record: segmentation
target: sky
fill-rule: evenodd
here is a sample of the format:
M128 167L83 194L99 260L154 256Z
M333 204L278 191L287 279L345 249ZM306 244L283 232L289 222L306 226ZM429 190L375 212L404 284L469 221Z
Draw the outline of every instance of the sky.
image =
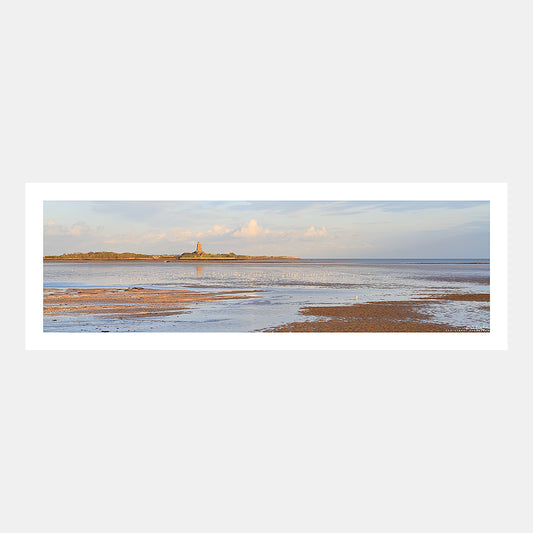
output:
M230 253L257 255L289 255L304 258L489 258L489 201L237 201L182 201L44 201L44 255L57 255L65 253L97 251L129 252L155 254L177 254L194 251L198 240L206 253Z

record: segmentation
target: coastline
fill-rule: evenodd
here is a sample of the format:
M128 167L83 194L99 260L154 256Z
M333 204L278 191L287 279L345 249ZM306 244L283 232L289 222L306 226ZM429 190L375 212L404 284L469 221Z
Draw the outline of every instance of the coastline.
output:
M233 263L248 262L283 262L304 261L304 259L299 258L281 257L263 258L259 257L246 259L242 258L235 259L229 258L195 258L173 259L87 259L51 259L44 257L42 263L128 263L191 263L200 262L204 263L209 262L229 262Z
M125 264L136 263L193 263L200 262L204 263L211 262L221 263L225 262L234 263L262 263L283 262L283 263L304 261L315 263L320 263L321 259L313 259L282 257L266 258L235 259L227 258L203 258L165 259L66 259L51 259L44 257L42 263L82 263L86 264L91 263L97 264L106 263L121 263ZM357 262L361 265L454 265L490 265L490 262L443 262L403 262L391 260L387 262L373 262L373 260Z

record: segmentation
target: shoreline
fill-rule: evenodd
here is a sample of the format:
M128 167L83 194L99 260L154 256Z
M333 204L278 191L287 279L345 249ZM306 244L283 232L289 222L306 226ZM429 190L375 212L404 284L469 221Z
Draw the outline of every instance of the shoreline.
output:
M174 259L170 260L152 259L99 259L95 260L79 259L49 259L43 258L43 263L172 263L221 262L242 263L257 262L255 263L278 262L284 262L282 263L305 261L313 263L317 263L324 262L329 263L338 260L324 259L286 258L281 257L270 259L232 259L228 258L190 259ZM374 262L370 261L354 263L361 265L453 265L490 265L490 262L429 262L398 262L393 260L385 262ZM340 262L349 260L339 259Z
M292 259L286 258L262 259L247 259L212 258L208 259L190 259L168 260L160 260L154 259L150 260L136 259L123 259L117 260L111 259L107 260L103 259L94 260L60 259L55 259L51 260L47 259L43 259L43 263L195 263L199 262L203 263L210 262L229 262L233 263L254 262L260 263L267 262L282 262L305 261L304 259L296 258Z

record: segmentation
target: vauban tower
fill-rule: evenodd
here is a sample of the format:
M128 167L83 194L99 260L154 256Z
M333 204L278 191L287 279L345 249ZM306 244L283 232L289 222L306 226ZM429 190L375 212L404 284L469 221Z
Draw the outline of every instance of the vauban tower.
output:
M200 255L204 253L201 245L200 242L197 242L197 246L195 251L194 253L198 255Z

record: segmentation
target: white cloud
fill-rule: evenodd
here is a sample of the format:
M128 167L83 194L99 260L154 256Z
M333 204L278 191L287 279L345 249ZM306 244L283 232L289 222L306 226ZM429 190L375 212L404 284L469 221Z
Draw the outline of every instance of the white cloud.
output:
M326 236L327 232L327 231L324 225L322 228L315 228L314 226L310 226L304 234L305 237L321 237Z
M234 236L239 237L244 237L248 238L266 234L271 232L269 230L261 227L255 219L251 219L248 223L244 224L241 228L233 233Z
M165 237L170 241L176 242L181 241L189 241L207 237L212 237L224 235L232 231L223 225L214 225L212 228L206 231L193 231L186 229L177 227L173 228L167 232L159 234L159 239Z
M70 226L68 226L57 224L55 220L49 218L44 228L44 232L46 236L70 236L77 237L100 234L102 230L102 227L93 228L89 227L85 222L78 222Z
M175 227L170 230L166 234L167 239L170 241L188 241L193 240L197 237L197 233L183 228Z
M141 240L146 240L150 242L156 242L161 240L165 238L167 235L165 232L157 233L152 232L141 236Z
M232 231L224 226L226 225L214 225L211 229L205 232L198 232L196 235L197 238L204 237L219 236L224 235Z
M229 228L228 230L224 225L215 225L212 230L211 230L207 233L210 233L214 235L221 235L230 232Z
M69 235L78 237L88 233L91 233L91 229L84 223L80 222L75 224L68 230L67 234Z

